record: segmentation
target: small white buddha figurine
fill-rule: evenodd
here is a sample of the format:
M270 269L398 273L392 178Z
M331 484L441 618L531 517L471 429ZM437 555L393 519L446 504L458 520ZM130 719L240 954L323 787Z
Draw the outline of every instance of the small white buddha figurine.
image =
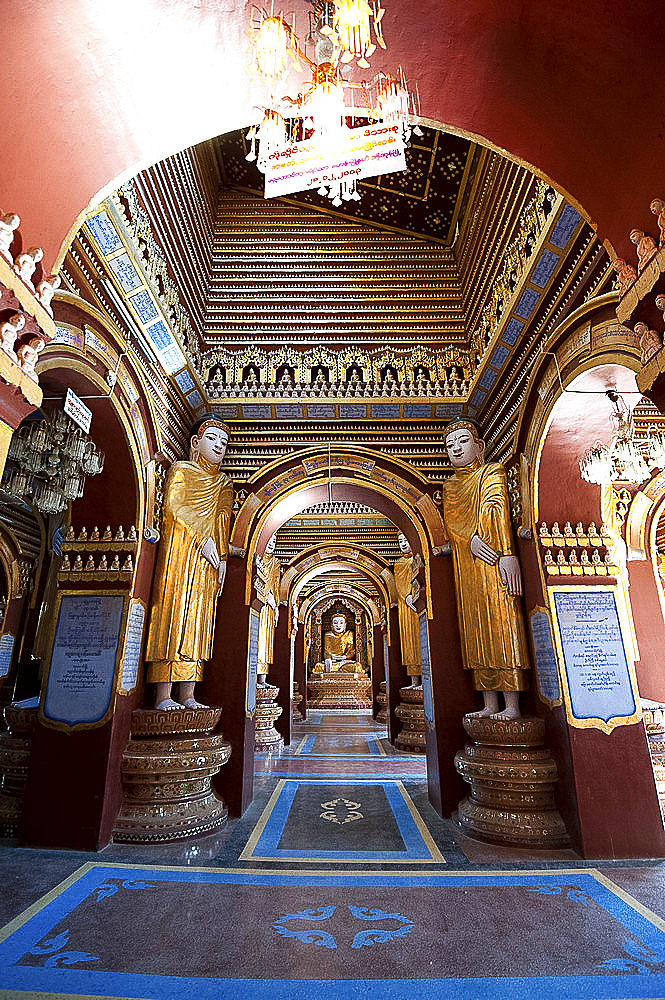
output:
M60 276L56 274L52 274L45 277L39 282L36 292L36 297L46 311L53 317L53 311L51 306L51 302L56 290L60 287L61 281Z
M650 329L646 323L640 321L635 324L634 331L639 336L639 340L641 351L641 362L643 365L647 363L653 355L657 353L663 346L662 338L656 330Z
M633 229L630 234L630 240L636 245L638 262L638 273L642 271L657 249L657 245L655 239L650 235L638 229Z
M32 280L37 264L43 259L43 252L41 248L33 247L28 250L23 252L18 255L13 266L14 271L18 274L22 281L34 292L35 288Z
M623 258L616 258L613 262L612 266L618 275L619 285L619 292L621 298L624 295L637 278L637 272L634 266L628 263Z
M35 366L39 358L39 354L43 350L45 343L41 337L32 337L29 342L20 346L17 352L17 358L24 374L37 383L39 381L38 376L35 370Z
M25 318L23 314L19 313L15 313L8 318L0 327L0 347L13 361L17 362L17 355L14 349L15 343L18 335L25 325Z
M665 245L665 200L657 198L650 203L650 211L656 216L660 234L659 246L661 247Z
M8 213L0 216L0 253L9 263L13 265L14 261L9 249L13 240L15 232L20 223L20 217L14 213Z

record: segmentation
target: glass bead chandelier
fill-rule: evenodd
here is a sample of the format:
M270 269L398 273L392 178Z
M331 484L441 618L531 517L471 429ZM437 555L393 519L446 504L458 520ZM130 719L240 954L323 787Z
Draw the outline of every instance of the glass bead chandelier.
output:
M597 441L579 461L581 479L587 482L598 485L605 485L618 481L640 484L650 477L648 461L653 465L657 465L661 462L665 463L665 439L662 434L653 438L644 452L635 436L633 414L619 393L609 389L606 394L612 403L614 408L609 419L613 430L609 446Z
M371 123L373 127L384 126L397 133L403 143L407 143L412 133L423 135L418 126L419 107L409 91L401 68L394 74L379 72L371 82L353 82L344 78L342 70L353 62L362 69L370 68L369 59L378 47L386 48L381 26L385 11L376 0L309 0L312 9L309 13L309 33L303 45L297 38L294 17L289 21L284 13L267 12L254 8L249 35L253 44L252 68L270 91L269 105L260 124L251 127L246 137L250 144L247 161L256 161L258 169L265 175L270 159L294 152L298 142L315 143L317 151L344 160L344 149L350 133L347 121ZM345 200L359 200L355 177L326 177L315 187L319 194L326 196L337 206ZM311 71L311 83L294 97L277 94L278 85L283 85L288 70L302 72L303 64ZM306 46L314 46L313 58L307 57ZM406 169L402 165L391 169Z
M36 507L45 515L56 514L62 511L70 501L83 496L86 476L101 474L104 464L104 455L85 432L61 410L40 420L28 420L12 435L2 482L3 489L17 499L34 501Z

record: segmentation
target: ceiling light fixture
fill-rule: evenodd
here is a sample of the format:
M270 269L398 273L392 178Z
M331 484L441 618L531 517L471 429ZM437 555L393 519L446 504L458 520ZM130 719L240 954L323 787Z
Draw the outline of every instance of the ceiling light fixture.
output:
M249 34L253 44L252 67L267 87L270 95L260 124L252 126L246 136L250 143L247 161L256 161L259 170L265 174L265 197L281 196L299 191L314 190L330 199L336 207L349 200L360 200L356 182L364 177L406 170L404 148L413 132L419 136L419 103L409 91L401 69L393 74L380 71L370 82L349 80L342 74L354 61L359 69L369 68L369 58L378 47L386 48L381 25L385 11L376 0L310 0L309 33L302 46L295 31L295 17L254 8ZM290 70L302 73L303 63L311 72L311 83L294 97L277 94ZM306 55L305 46L314 46L313 59Z

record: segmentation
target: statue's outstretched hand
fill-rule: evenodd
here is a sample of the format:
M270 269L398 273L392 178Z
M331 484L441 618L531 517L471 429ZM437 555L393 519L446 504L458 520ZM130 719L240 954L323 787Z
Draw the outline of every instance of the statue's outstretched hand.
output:
M506 585L508 592L511 596L521 596L522 592L522 579L520 567L518 559L515 555L505 555L500 557L499 562L499 571L502 582Z
M410 594L405 598L405 602L408 607L415 612L417 611L415 604L414 599L412 594Z
M220 559L214 540L209 536L204 543L201 550L201 555L213 568L217 570L220 564Z
M490 565L495 565L499 560L499 554L487 543L476 534L471 540L470 544L470 548L473 555Z
M218 580L220 592L222 590L225 580L227 565L227 560L220 560L217 570L218 570Z

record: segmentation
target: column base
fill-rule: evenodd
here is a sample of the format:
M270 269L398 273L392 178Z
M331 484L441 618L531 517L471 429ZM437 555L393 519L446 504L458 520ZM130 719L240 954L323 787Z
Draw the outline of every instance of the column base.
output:
M402 723L402 728L395 741L396 749L412 753L425 754L426 750L426 728L424 710L424 697L422 685L416 687L408 685L400 688L400 703L395 710L395 715Z
M303 695L299 692L299 683L294 681L293 688L293 693L291 701L292 720L296 722L302 721L302 715L298 706L303 702Z
M267 683L263 684L257 683L256 694L255 727L255 752L274 752L283 748L284 743L283 738L274 727L274 723L282 713L282 708L276 704L275 700L279 692L279 687Z
M220 734L211 734L221 715L221 708L184 709L171 711L137 710L132 715L131 737L123 756L121 770L123 789L123 802L114 827L113 838L115 842L163 842L199 835L219 828L226 822L228 813L225 802L217 796L212 787L212 778L229 759L232 747Z
M538 718L526 716L516 720L500 720L464 717L464 729L473 741L455 755L455 768L471 789L470 795L460 803L458 811L460 830L469 837L491 843L540 849L568 847L569 840L564 824L555 804L554 791L558 778L556 763L544 745L544 721Z
M388 698L386 690L386 681L381 681L379 686L380 690L376 697L377 704L380 706L375 719L376 722L383 723L387 723L387 714Z

